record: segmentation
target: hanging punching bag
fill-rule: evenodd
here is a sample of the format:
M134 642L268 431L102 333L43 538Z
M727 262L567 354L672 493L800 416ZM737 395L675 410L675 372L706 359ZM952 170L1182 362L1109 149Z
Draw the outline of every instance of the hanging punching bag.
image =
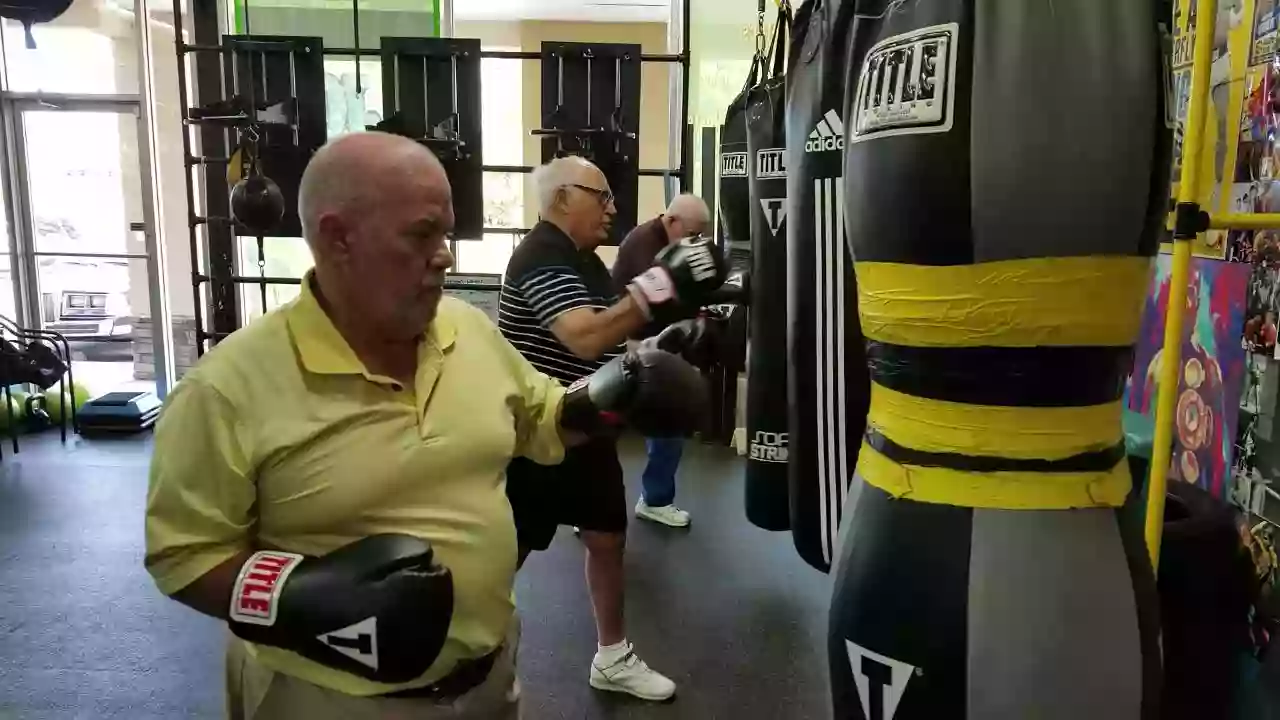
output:
M785 5L779 12L771 48L772 66L770 75L748 93L747 112L750 232L752 245L752 269L750 279L749 339L747 365L746 432L749 449L745 474L745 512L751 523L765 530L787 530L789 525L787 473L788 435L786 328L786 228L787 155L785 125L785 78L786 34L790 19Z
M748 93L758 84L761 58L755 54L744 87L729 105L721 131L718 151L720 172L717 192L720 226L723 232L731 274L749 271L751 267L751 244L748 170L747 115Z
M788 169L787 280L791 398L789 475L791 528L796 549L806 562L824 572L831 568L842 509L865 427L870 388L857 312L856 285L844 231L843 192L845 33L831 33L840 1L812 0L796 13L787 78L787 144L791 154ZM842 7L853 10L850 1Z
M872 383L868 423L847 505L832 597L828 644L835 718L865 720L1135 720L1156 717L1159 677L1155 587L1140 531L1118 512L1132 484L1124 454L1120 404L1151 264L1167 211L1170 152L1161 33L1170 18L1155 0L1040 2L989 0L843 0L856 4L855 21L835 30L849 43L844 174L846 231L855 262L859 311Z

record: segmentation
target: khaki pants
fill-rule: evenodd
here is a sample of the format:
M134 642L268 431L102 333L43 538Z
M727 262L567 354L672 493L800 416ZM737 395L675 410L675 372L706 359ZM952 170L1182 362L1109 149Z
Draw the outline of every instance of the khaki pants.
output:
M232 641L227 656L227 706L229 720L519 720L519 701L515 670L515 660L520 634L518 621L514 618L504 646L486 681L459 698L442 701L414 698L357 697L330 690L266 668L248 654L243 643Z

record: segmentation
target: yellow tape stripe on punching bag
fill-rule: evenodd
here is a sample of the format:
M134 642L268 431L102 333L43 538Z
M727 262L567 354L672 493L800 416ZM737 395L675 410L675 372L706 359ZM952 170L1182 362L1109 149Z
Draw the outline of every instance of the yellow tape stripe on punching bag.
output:
M864 480L896 497L957 506L1017 509L1056 509L1122 505L1131 485L1127 465L1118 449L1122 438L1120 401L1065 407L995 406L920 397L873 383L867 438L860 451L858 469ZM958 266L927 266L884 263L856 264L862 329L870 341L908 347L945 348L1128 347L1135 339L1150 266L1149 257L1104 257L1023 259ZM1079 460L1093 453L1083 470Z
M1000 407L950 402L914 396L896 391L873 382L868 416L874 428L898 444L923 452L1025 459L1060 460L1114 446L1121 435L1121 402L1081 407Z
M1004 509L1065 509L1089 507L1118 507L1123 504L1132 484L1128 464L1123 460L1109 471L1068 473L1006 472L980 472L901 464L886 457L864 442L858 457L858 473L868 482L893 496L917 501L966 507Z
M1104 257L1031 258L953 266L929 266L871 262L856 262L860 318L864 335L869 340L909 346L975 347L982 346L1028 347L1035 346L1130 346L1135 341L1150 270L1149 257L1110 256Z

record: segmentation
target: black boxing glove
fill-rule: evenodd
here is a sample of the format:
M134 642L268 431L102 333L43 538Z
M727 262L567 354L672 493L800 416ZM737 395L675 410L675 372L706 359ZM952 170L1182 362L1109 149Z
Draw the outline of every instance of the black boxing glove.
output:
M228 620L231 631L250 642L287 649L322 664L378 682L396 684L419 678L435 661L445 641L452 615L454 597L451 572L435 562L429 542L401 534L383 534L364 538L317 559L283 551L255 552L240 570L233 589Z
M706 304L710 295L724 283L727 270L727 263L712 239L694 236L669 245L659 252L653 265L630 282L627 287L629 294L640 306L647 318L666 324L695 315L700 307Z
M647 437L687 437L704 427L709 405L708 389L699 371L680 357L655 348L640 347L613 359L592 375L574 382L566 392L561 409L561 427L591 435L606 434L624 422Z
M702 368L708 367L714 362L716 350L718 346L718 332L714 320L702 317L672 323L657 335L642 341L641 346L654 348L680 356L695 367Z

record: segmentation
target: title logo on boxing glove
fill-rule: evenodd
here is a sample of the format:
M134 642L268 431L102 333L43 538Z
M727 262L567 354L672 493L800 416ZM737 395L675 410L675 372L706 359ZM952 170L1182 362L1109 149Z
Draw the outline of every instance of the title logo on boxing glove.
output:
M289 575L304 558L299 554L275 551L258 551L241 568L232 592L229 618L234 621L256 625L271 626L276 622L280 594Z
M692 278L697 282L704 282L717 276L718 272L717 265L709 247L705 242L701 242L699 238L694 238L700 242L685 242L690 249L687 262Z
M952 128L956 89L955 80L959 24L951 23L923 28L881 40L868 51L859 73L850 143L897 135L943 133Z
M340 629L318 635L316 639L338 652L369 667L376 672L379 668L379 658L377 642L377 616L373 616Z

